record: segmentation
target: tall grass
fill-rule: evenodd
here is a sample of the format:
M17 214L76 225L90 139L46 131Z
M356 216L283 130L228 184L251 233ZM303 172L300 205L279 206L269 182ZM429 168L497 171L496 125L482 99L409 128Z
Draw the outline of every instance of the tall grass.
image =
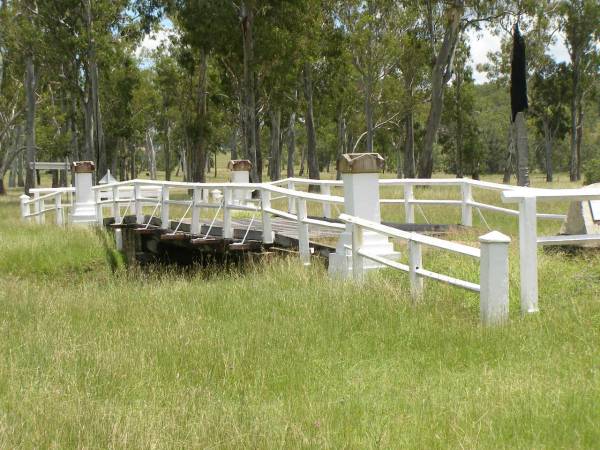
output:
M423 302L412 304L405 275L392 271L372 272L364 286L329 279L320 262L304 269L293 257L226 272L206 270L184 276L174 272L142 272L112 264L114 250L103 235L89 230L22 225L18 220L17 196L0 199L0 448L546 448L597 448L600 441L600 255L590 252L576 255L540 253L540 314L523 318L519 317L517 248L511 245L511 321L506 327L486 329L479 326L477 295L433 282L427 283ZM437 251L424 254L425 266L477 280L477 263ZM485 229L452 236L472 243ZM491 218L493 227L514 225Z

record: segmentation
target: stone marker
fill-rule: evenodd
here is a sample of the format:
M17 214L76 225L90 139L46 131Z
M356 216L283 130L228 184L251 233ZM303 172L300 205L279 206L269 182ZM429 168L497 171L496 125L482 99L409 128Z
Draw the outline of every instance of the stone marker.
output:
M377 153L351 153L341 155L337 162L337 168L341 173L341 177L344 184L344 201L345 213L354 216L381 224L379 186L379 173L384 167L385 160ZM344 247L352 245L352 228L348 223L344 232L342 232L336 245L336 252L329 255L329 274L345 277L350 275L352 268L352 259L351 252ZM393 259L399 259L400 253L394 251L393 245L387 237L371 231L365 231L363 235L363 242L362 249L378 256ZM364 259L364 269L370 269L382 266L370 260Z
M586 200L571 202L566 218L561 227L559 234L562 235L600 235L600 217L594 214L597 201L591 201ZM591 247L600 248L600 241L589 242L573 244L573 246L586 247ZM587 188L600 188L600 183L585 186Z
M95 170L95 165L93 161L80 161L73 162L71 168L75 178L75 200L70 218L70 222L74 224L93 225L97 221L95 200L94 199L94 194L92 190L93 182L93 173Z

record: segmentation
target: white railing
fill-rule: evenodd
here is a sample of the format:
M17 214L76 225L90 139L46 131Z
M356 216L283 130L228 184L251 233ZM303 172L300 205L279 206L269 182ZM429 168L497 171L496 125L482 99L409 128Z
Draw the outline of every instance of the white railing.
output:
M410 288L413 299L418 300L423 294L423 279L428 278L479 293L481 322L485 324L496 324L508 320L509 294L508 253L509 237L497 232L492 232L480 237L481 249L476 248L412 232L407 232L356 217L342 214L339 219L352 226L352 245L347 249L352 251L352 275L354 279L361 281L364 275L364 258L382 265L409 273ZM423 245L475 258L480 260L480 285L475 283L425 269L423 265L422 250ZM363 230L379 233L389 238L403 240L408 244L408 265L369 252L363 249Z
M553 245L574 245L600 241L600 235L580 235L548 236L538 237L537 230L537 220L540 216L537 212L537 203L545 201L577 201L600 200L600 189L587 188L573 189L545 189L520 188L502 192L502 200L507 203L517 203L519 207L519 242L520 264L520 278L521 286L520 291L521 309L525 312L538 312L538 272L537 249L538 245L546 246Z
M65 218L65 211L72 206L72 198L76 188L70 187L64 188L42 188L30 189L30 193L33 194L33 198L24 194L20 196L21 210L21 216L23 220L28 221L34 219L36 223L41 224L45 223L46 214L50 212L55 212L55 224L62 225L66 223ZM64 196L66 201L62 201ZM31 210L33 206L33 213Z
M199 235L201 231L201 212L206 209L217 210L211 221L213 225L218 214L222 212L222 236L226 239L233 239L232 211L240 211L261 214L262 224L262 239L264 244L272 244L274 239L272 228L272 217L281 217L296 221L300 259L305 264L309 264L311 254L308 227L316 225L333 229L345 229L344 224L309 218L307 212L307 202L315 202L325 204L343 204L344 198L291 190L268 184L236 183L193 183L140 180L133 180L92 187L96 194L97 219L99 224L104 224L104 211L108 206L116 223L122 223L124 215L128 212L136 216L136 224L149 226L153 217L159 218L163 230L171 230L171 205L178 205L186 208L183 216L179 218L174 231L178 231L182 221L189 218L191 235ZM274 208L272 204L273 194L285 197L294 204L293 212L285 211ZM259 191L260 197L255 200L241 200L245 191ZM208 192L215 189L222 191L222 198L218 201L209 201ZM172 190L184 190L191 199L172 199ZM160 195L153 197L146 196L145 192L156 192L160 190ZM153 208L151 214L147 219L144 210L149 207ZM236 199L232 197L236 193L243 193ZM121 192L131 193L124 198ZM121 211L125 204L125 212Z
M464 178L441 178L439 179L379 179L380 187L391 187L396 186L403 187L403 198L380 199L380 205L404 205L406 223L415 223L415 207L426 206L448 206L459 207L461 211L461 224L465 226L472 226L474 208L483 217L481 211L485 210L517 217L520 211L473 200L473 189L500 192L523 189L521 187ZM299 186L315 185L320 187L321 194L330 195L332 187L344 188L343 180L314 180L302 178L287 178L267 184L279 186L286 186L290 190L295 190ZM460 199L419 199L415 197L415 187L453 187L458 189ZM551 220L564 220L567 215L559 214L537 213L537 218ZM323 216L331 219L331 210L329 205L323 204ZM293 202L289 202L288 209L291 213L294 207ZM499 195L498 200L502 200Z

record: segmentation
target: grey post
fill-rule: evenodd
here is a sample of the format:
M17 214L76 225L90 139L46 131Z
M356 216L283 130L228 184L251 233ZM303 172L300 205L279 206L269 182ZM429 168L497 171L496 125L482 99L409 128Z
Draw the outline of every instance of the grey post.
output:
M495 325L503 323L508 320L509 305L509 264L508 257L509 245L512 239L496 230L478 238L481 244L480 271L480 311L481 323L484 325Z

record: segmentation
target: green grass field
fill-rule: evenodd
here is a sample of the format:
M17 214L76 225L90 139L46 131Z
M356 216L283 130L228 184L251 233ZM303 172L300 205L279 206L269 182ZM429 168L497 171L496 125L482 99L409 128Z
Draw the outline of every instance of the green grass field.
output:
M517 246L511 244L511 321L506 327L486 329L479 326L478 295L429 281L423 301L415 306L410 299L406 275L391 271L372 273L364 286L330 280L320 262L305 269L292 257L234 272L202 270L197 273L140 272L120 265L107 234L87 230L25 225L19 221L18 191L0 199L0 448L110 449L189 448L523 448L550 449L598 448L600 444L600 254L539 254L541 313L523 318L519 315ZM425 266L477 281L477 265L470 260L430 251L424 255ZM430 207L424 211L432 222L458 222L459 211ZM516 220L485 213L490 226L516 236ZM475 214L476 230L454 234L452 238L473 244L486 229ZM402 220L402 208L385 207L384 218ZM540 223L540 232L555 233L558 223ZM498 204L497 195L479 192L479 197ZM548 205L540 210L564 212L564 205ZM424 198L444 194L431 189L417 194Z

